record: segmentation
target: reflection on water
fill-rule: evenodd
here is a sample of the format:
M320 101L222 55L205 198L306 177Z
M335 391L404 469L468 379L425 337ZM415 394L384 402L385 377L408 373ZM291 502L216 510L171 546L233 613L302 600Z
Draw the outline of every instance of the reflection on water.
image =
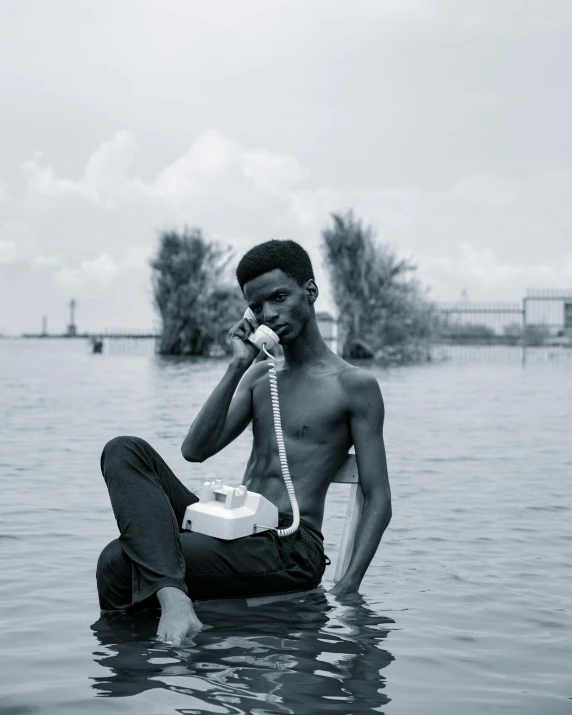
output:
M384 648L384 642L395 621L373 611L359 594L339 602L319 589L313 592L250 607L242 600L197 603L198 617L213 626L191 638L185 646L168 646L153 640L159 616L151 610L144 615L105 614L91 626L100 644L94 652L95 660L109 672L93 679L93 686L101 696L114 697L134 696L147 690L163 688L183 696L181 713L217 712L222 713L310 713L340 713L377 711L388 702L382 670L395 658Z

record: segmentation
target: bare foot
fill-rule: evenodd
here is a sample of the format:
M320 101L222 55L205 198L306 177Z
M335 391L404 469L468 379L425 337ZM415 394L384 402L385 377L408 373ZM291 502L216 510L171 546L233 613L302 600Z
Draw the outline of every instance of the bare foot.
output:
M165 587L156 592L161 606L161 615L158 627L157 635L160 640L173 644L178 645L192 632L200 630L203 626L195 614L192 602L184 592L174 587Z

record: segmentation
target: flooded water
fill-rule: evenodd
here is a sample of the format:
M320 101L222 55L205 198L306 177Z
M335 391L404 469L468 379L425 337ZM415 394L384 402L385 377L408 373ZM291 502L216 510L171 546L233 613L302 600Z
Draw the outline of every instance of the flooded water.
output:
M207 475L238 483L249 453L249 431L222 453L202 464L186 464L178 451L189 424L222 375L224 361L165 360L151 355L91 355L83 341L0 341L0 460L2 495L0 502L1 614L0 713L119 713L145 715L208 713L248 714L382 713L426 715L498 713L572 714L572 369L563 365L468 364L446 363L414 368L375 371L386 403L386 440L393 497L393 519L361 588L361 596L339 604L330 595L348 488L335 484L329 496L324 530L327 552L332 560L321 590L293 599L250 608L240 603L196 605L200 619L212 626L181 647L163 646L153 640L158 615L100 617L94 580L95 563L101 549L117 532L98 462L106 440L119 434L137 434L151 442L188 486L196 489Z

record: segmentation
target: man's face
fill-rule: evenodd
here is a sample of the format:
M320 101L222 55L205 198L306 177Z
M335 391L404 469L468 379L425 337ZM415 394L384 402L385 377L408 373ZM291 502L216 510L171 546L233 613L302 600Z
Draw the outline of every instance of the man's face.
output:
M264 324L278 334L281 343L287 344L297 337L307 321L310 311L308 295L304 287L300 286L294 279L288 276L281 269L274 269L247 282L244 286L244 295L259 324Z

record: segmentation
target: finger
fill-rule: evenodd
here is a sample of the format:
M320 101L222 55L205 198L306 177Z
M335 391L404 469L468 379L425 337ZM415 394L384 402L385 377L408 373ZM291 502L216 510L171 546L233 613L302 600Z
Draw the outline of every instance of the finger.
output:
M244 340L246 339L247 335L246 331L241 327L236 328L236 327L229 331L229 334L231 338L235 337Z
M231 337L236 336L240 337L243 339L247 337L253 332L253 330L249 323L244 319L230 329L229 334Z

